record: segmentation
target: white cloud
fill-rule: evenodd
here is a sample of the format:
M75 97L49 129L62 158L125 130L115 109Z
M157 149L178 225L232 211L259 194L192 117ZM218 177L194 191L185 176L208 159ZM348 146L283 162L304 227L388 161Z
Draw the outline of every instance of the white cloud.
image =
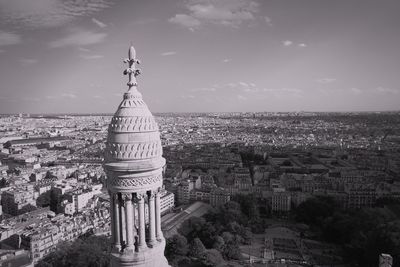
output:
M212 87L205 87L201 88L197 88L190 90L193 92L215 92L216 90L216 88Z
M265 15L265 20L268 25L271 26L272 26L272 22L271 18L270 18L266 16Z
M352 88L350 89L352 93L356 95L360 95L362 92L362 90L358 88Z
M282 41L282 44L287 47L292 46L298 45L297 46L297 47L302 48L308 47L307 46L307 44L303 43L297 43L297 44L294 42L290 40L284 40L286 41Z
M215 84L210 87L198 88L190 90L193 92L211 92L220 91L231 92L232 90L237 92L252 93L262 92L262 89L258 88L256 84L252 82L247 82L242 81L238 82L234 82L223 84Z
M215 84L209 87L197 88L191 90L191 92L218 92L216 91L223 93L232 93L232 91L240 94L241 93L246 93L246 95L252 93L254 94L263 92L263 89L258 87L255 83L251 82L248 82L240 81L238 82L233 82L222 84Z
M79 47L78 46L78 50L84 52L90 52L91 50L87 48Z
M233 61L230 59L223 59L222 61L223 63L227 63Z
M316 82L324 84L327 84L335 82L337 80L334 78L320 78L322 79L317 79Z
M70 92L66 92L58 95L46 95L45 98L49 100L59 100L64 98L64 99L66 98L73 99L77 98L77 95L74 93Z
M235 83L228 83L227 86L232 88L237 87L237 84Z
M261 90L265 92L272 93L274 96L279 97L289 96L296 97L302 97L303 95L303 90L296 88L265 88Z
M192 30L195 28L199 27L201 23L199 20L191 16L184 14L176 14L176 15L168 20L169 22L177 24L188 28Z
M20 25L33 28L42 28L57 27L70 22L78 17L87 16L94 13L109 7L113 2L109 0L78 0L74 1L54 0L4 0L0 0L0 15L1 21L15 25Z
M27 58L23 58L18 61L20 62L22 66L29 66L34 64L38 62L38 60L36 59Z
M287 92L296 94L300 94L303 93L303 90L296 88L283 88L279 90L282 90L280 91Z
M49 46L53 48L63 47L68 46L83 46L95 44L102 42L106 38L107 34L105 33L101 33L80 29L74 29L70 34L65 37L59 39L54 41L50 42Z
M28 102L39 102L40 100L40 98L36 97L23 97L22 100Z
M293 42L289 40L286 40L282 42L284 46L290 46L294 43Z
M13 45L21 43L22 38L21 37L20 35L14 33L6 32L0 30L0 46L4 46Z
M92 22L101 28L104 28L108 26L104 23L100 21L95 18L92 18Z
M84 54L80 55L81 58L91 60L96 59L100 59L104 57L103 55L96 55L98 54L90 55L85 55Z
M196 97L193 95L181 95L180 97L184 99L193 99Z
M158 19L154 18L147 17L147 18L133 20L132 23L132 24L139 25L144 25L153 23L158 21Z
M246 88L242 90L245 92L248 93L256 93L260 91L258 88Z
M187 14L178 14L168 20L170 22L179 24L190 29L198 28L201 24L210 23L227 26L236 27L247 21L251 21L255 19L255 14L258 10L259 5L256 1L244 0L190 0L185 6Z
M237 99L242 101L247 100L247 97L241 95L237 95Z
M68 98L72 99L77 98L76 94L72 93L65 93L61 94L61 97Z
M178 53L175 51L169 51L161 53L161 56L170 56L175 55Z
M388 88L382 87L378 87L377 89L376 87L376 91L379 93L384 94L398 94L399 92L399 90L398 89Z

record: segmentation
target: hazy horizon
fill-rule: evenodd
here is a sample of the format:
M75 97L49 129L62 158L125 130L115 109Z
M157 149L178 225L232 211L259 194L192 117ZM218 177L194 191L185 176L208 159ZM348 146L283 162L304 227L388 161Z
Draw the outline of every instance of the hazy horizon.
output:
M182 111L173 112L173 111L167 112L169 111L161 112L152 112L152 114L156 116L162 114L228 114L230 113L249 114L278 113L282 114L305 113L328 114L367 114L374 113L372 114L380 113L385 114L400 113L400 110L389 110L375 111L370 111L253 111L255 112L249 111L209 111L205 112L199 111L198 112ZM112 116L115 114L113 113L92 112L94 113L0 113L0 116L17 116L21 115L38 116Z
M152 113L292 112L399 112L400 100L400 88L398 74L400 67L400 2L393 0L338 0L334 1L308 0L168 0L132 1L98 0L69 1L55 0L0 0L0 114L15 114L22 113L39 114L114 113L126 89L127 78L121 74L126 67L122 62L131 43L135 46L143 74L138 77L139 88Z

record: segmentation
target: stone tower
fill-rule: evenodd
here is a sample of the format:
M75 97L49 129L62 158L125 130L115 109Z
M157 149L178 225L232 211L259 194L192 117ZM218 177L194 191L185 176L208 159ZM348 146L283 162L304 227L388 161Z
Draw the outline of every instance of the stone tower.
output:
M160 189L163 183L163 168L166 162L162 155L162 148L158 126L137 88L136 76L140 74L140 70L135 68L140 62L136 58L135 48L131 46L128 53L128 58L123 61L130 66L123 73L129 76L128 91L124 94L123 99L113 117L108 129L108 135L104 157L105 159L104 167L107 177L107 188L110 195L112 244L111 261L111 267L127 266L160 267L168 266L168 262L164 256L165 241L161 228L160 199Z

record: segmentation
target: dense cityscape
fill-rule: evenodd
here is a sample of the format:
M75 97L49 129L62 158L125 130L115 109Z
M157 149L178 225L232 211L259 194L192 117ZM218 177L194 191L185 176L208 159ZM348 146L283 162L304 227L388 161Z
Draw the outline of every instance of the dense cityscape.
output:
M137 1L99 0L0 0L0 267L400 267L400 88L399 84L400 56L400 0L157 0Z
M186 266L195 259L202 258L204 266L301 266L352 266L370 254L364 266L378 266L378 256L398 259L400 204L400 113L318 113L300 112L296 113L175 113L155 115L160 130L164 156L167 162L164 172L164 185L161 196L162 229L167 240L166 255L172 266ZM107 115L41 115L18 114L0 116L1 221L0 226L1 266L57 266L43 264L44 260L57 251L61 244L75 243L79 239L96 236L101 238L110 236L110 199L106 187L106 177L102 165L108 126L112 117ZM378 220L375 227L383 229L378 233L362 232L364 240L358 249L359 255L346 255L348 239L340 241L340 224L348 226L342 216L356 216L361 212ZM387 230L391 233L379 251L366 247L373 240L377 242ZM324 229L322 219L328 220L339 229ZM201 258L199 250L208 255ZM186 243L191 248L185 252Z

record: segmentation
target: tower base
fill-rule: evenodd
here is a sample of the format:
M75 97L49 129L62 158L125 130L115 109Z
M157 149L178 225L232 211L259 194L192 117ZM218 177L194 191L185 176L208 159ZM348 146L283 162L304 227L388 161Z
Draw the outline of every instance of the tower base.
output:
M137 266L144 267L170 267L167 260L164 255L165 241L164 239L155 246L151 248L148 248L142 251L138 252L131 252L111 253L110 267L134 267L132 266L139 267Z

